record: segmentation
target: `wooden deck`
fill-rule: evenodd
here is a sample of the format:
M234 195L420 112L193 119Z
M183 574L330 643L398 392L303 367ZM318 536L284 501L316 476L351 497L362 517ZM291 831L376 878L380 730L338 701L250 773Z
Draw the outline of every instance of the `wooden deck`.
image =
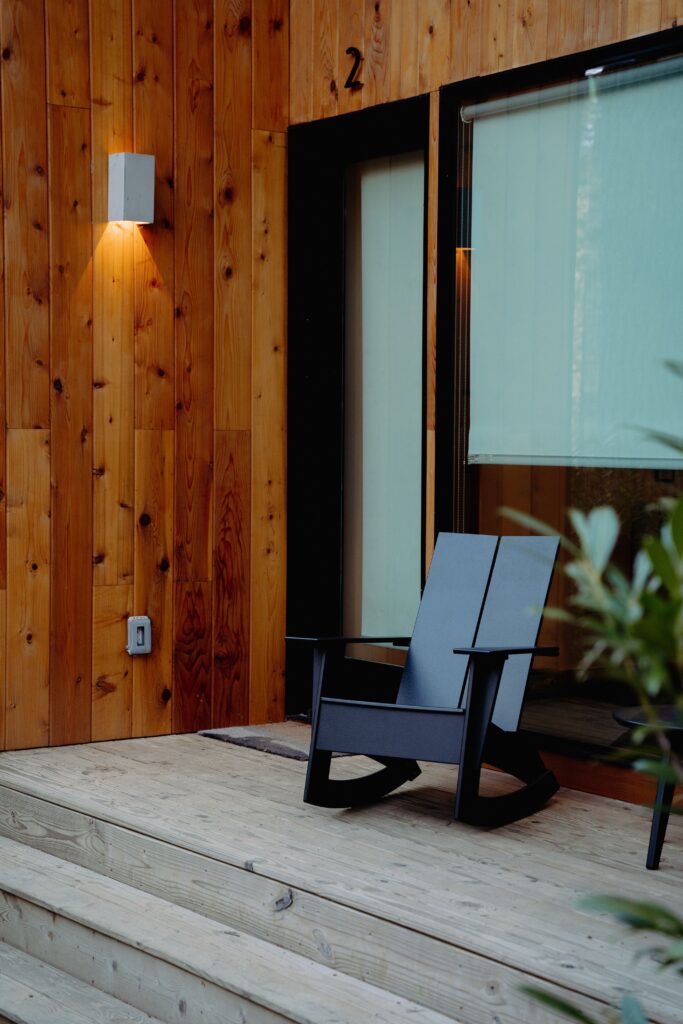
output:
M672 819L659 872L644 869L650 812L631 805L565 790L538 816L490 833L450 821L454 772L448 768L426 765L422 777L379 805L355 811L323 810L302 805L303 763L192 735L7 753L0 758L0 856L0 939L162 1020L400 1021L526 1024L556 1020L519 991L524 983L538 984L596 1014L627 990L639 994L654 1022L680 1024L683 982L635 952L639 944L611 921L577 910L576 901L586 894L607 892L657 900L683 913L683 819ZM134 964L143 953L166 971L183 970L184 1011L174 1018L158 991L135 1002ZM118 963L127 963L128 981L115 980L104 945L88 966L70 966L68 949L83 949L83 939L39 940L41 929L56 930L55 919L116 943ZM214 1016L200 1004L216 988L239 992L242 1017ZM334 765L340 775L357 771L359 758L339 758ZM494 793L508 781L489 772L484 783ZM188 977L202 981L195 993ZM31 949L29 931L41 949Z

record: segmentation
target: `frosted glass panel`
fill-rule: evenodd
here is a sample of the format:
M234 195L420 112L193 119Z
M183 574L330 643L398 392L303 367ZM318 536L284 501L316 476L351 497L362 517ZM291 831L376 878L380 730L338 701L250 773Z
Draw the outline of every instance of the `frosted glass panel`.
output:
M473 462L599 466L679 466L683 464L669 448L646 437L642 427L683 435L683 382L666 369L667 360L683 360L683 283L680 252L683 235L683 76L679 59L657 64L655 78L638 69L584 82L579 88L523 95L519 104L485 104L464 112L473 118L471 297L471 422L468 459Z
M344 582L345 630L366 634L411 634L419 602L421 579L423 277L424 163L421 153L364 162L349 171L347 213L345 416Z

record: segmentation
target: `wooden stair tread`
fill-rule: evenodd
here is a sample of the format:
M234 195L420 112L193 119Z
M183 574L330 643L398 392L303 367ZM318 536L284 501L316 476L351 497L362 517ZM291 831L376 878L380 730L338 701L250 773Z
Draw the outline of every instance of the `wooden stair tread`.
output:
M162 1024L157 1019L59 970L16 948L0 942L0 1022L8 1021L14 1024Z
M0 856L3 866L0 888L11 900L38 907L56 916L54 930L59 929L59 918L68 920L215 986L265 1010L268 1016L253 1019L284 1020L307 1024L372 1022L394 1024L409 1020L415 1024L445 1024L449 1019L441 1014L230 927L79 866L0 837ZM8 927L5 913L0 913L0 939L5 938Z

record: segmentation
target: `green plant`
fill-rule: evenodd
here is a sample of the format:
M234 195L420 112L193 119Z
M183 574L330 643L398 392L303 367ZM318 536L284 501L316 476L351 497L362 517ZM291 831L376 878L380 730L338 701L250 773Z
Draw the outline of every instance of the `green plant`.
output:
M657 706L665 703L676 707L683 721L683 496L661 502L662 524L658 535L645 537L628 577L611 562L620 529L619 517L611 507L597 507L587 514L572 509L568 513L577 541L561 538L568 556L563 569L575 585L568 609L549 609L548 615L571 623L579 629L586 648L579 667L580 677L597 668L628 684L647 716L647 725L633 732L633 743L645 753L634 757L635 769L683 784L683 764L671 747L665 730L658 719ZM667 939L650 950L663 967L671 967L683 975L683 919L660 905L598 895L583 902L584 908L609 913L632 930L647 931ZM533 987L524 989L530 996L568 1019L585 1024L599 1024L594 1019L570 1003ZM646 1024L646 1013L636 996L626 995L619 1006L608 1011L601 1024ZM509 508L505 514L538 533L555 534L546 524ZM654 739L666 757L653 757L644 745ZM683 444L671 438L661 438L683 451Z

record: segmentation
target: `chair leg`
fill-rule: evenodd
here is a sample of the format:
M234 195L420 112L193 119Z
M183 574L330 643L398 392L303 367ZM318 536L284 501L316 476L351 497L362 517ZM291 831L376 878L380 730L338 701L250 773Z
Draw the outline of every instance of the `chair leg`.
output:
M470 804L465 820L472 824L490 827L498 827L531 815L540 810L559 789L559 784L553 773L547 769L538 752L517 733L507 733L494 726L490 726L483 754L484 761L525 783L521 788L511 793L492 797L477 796Z
M320 702L322 694L327 651L321 647L315 646L313 656L313 707L311 741L304 793L304 802L319 806L339 808L361 806L378 800L404 783L417 777L422 772L415 760L377 757L373 759L384 765L382 769L356 779L346 780L330 780L331 752L318 749L317 744Z
M670 812L675 790L675 783L661 778L657 788L656 802L652 821L646 867L651 870L656 870L659 866L660 859Z
M304 802L320 806L333 808L356 807L373 803L394 790L404 783L417 777L422 771L414 760L391 758L373 758L385 766L379 770L355 779L331 780L329 776L331 761L331 753L327 751L314 750L309 757L309 768L304 795Z

